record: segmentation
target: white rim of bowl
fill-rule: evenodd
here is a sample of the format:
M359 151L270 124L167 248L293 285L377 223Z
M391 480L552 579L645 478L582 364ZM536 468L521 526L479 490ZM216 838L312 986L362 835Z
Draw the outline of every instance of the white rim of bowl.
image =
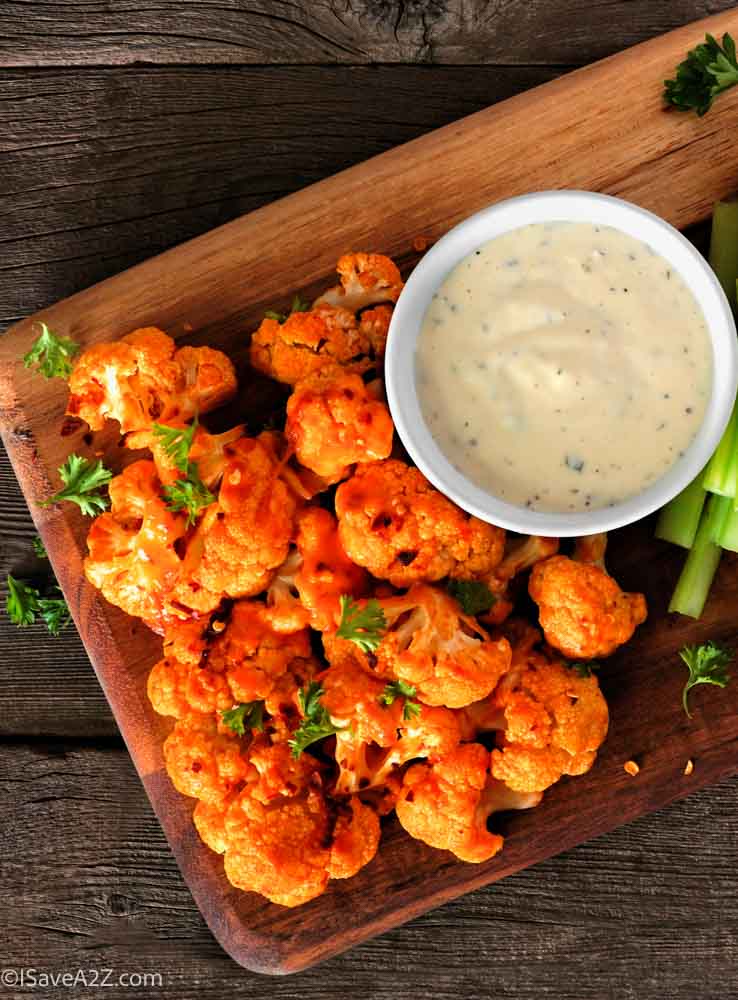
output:
M521 533L565 537L608 531L644 518L672 499L698 475L717 446L730 417L738 385L738 340L733 316L725 294L707 261L680 232L654 213L621 199L589 191L568 190L535 192L508 199L481 210L454 227L433 246L413 270L396 305L390 325L385 362L386 392L395 427L411 459L432 484L467 512L506 529ZM415 386L415 346L431 297L453 268L470 253L497 236L530 224L556 221L585 222L615 228L647 244L670 263L694 295L703 312L711 340L713 362L712 389L705 416L694 439L681 458L644 491L613 506L584 512L554 513L533 511L508 503L482 489L454 468L435 442L423 419Z

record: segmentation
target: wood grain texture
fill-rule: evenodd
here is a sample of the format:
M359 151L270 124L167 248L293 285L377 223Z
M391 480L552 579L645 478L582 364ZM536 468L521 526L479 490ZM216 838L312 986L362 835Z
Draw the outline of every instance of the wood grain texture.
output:
M84 0L51 0L42 5L0 0L0 66L160 63L312 64L319 63L415 63L580 65L708 15L732 9L735 0L524 0L309 0L221 0L205 3L194 0L161 0L155 6L140 0L116 0L106 3Z
M0 71L0 247L0 327L160 252L329 175L553 78L551 69L379 67L245 68L160 68Z
M508 847L499 862L471 871L389 830L387 848L362 877L310 905L296 917L227 890L213 860L196 843L182 801L172 794L161 773L157 746L131 742L134 756L197 896L212 898L213 884L226 900L210 916L221 940L239 937L239 957L271 970L298 967L335 948L388 925L386 907L395 908L391 921L411 916L433 900L439 901L551 853L553 838L560 849L719 776L736 763L736 705L729 697L715 704L706 698L692 728L673 718L680 680L674 673L663 683L677 646L697 634L682 623L650 624L630 651L629 662L613 661L607 674L616 733L594 774L556 789L536 816L537 835L520 817L510 825ZM158 310L154 319L177 330L187 319L199 328L198 337L233 345L253 318L275 294L293 291L269 276L275 251L268 241L281 239L282 258L294 262L293 248L304 234L309 191L186 247L188 278L208 282L207 303L181 297L185 282L176 275L176 254L157 260L128 276L136 285L121 316L114 317L107 295L121 295L121 277L46 314L81 339L121 332L136 323L135 310ZM643 198L654 197L661 212L682 223L703 215L709 202L730 180L719 155L710 169L692 177L687 143L696 154L712 134L711 148L721 145L713 131L735 118L736 102L727 97L707 125L644 110L635 116L652 162L633 181L627 173L628 153L638 146L639 128L595 127L575 163L577 135L566 134L563 153L539 165L542 177L554 169L577 170L587 186L631 185ZM48 511L39 517L50 551L66 556L54 563L85 633L95 633L97 667L113 692L119 719L129 735L154 725L140 687L152 652L130 622L99 606L79 585L78 551L84 534L80 521ZM447 185L438 189L439 200L402 190L410 171L399 152L313 190L314 199L330 199L334 212L341 182L348 202L371 167L377 182L373 194L391 213L371 236L382 249L407 249L422 212L450 203L449 212L422 229L432 235L447 226L461 209L459 193ZM64 404L61 390L41 394L31 380L20 380L4 401L5 432L28 495L37 499L50 492L49 471L66 448L48 430ZM480 117L451 128L437 147L422 139L409 149L421 163L450 149L472 150L463 168L473 171L485 201L522 182L513 165L494 163L504 174L493 179L488 157L474 149L471 140L479 137ZM294 283L310 285L326 275L327 263L343 242L369 239L369 220L344 220L341 213L326 246L288 273ZM717 617L702 624L713 635L734 636L722 613L736 598L735 571L726 563L713 606ZM655 607L662 607L673 576L672 552L649 564L645 583ZM521 99L484 119L501 128L510 109L531 114L530 127L545 128L563 91L556 90L556 101L537 107ZM623 755L639 754L645 767L636 785L621 770ZM662 77L661 58L673 60L674 52L657 54L653 46L646 54L648 79ZM4 345L6 361L17 356L30 328L26 323ZM203 267L223 237L229 272ZM699 767L686 786L679 767L686 753L697 757ZM640 565L622 566L624 582L641 586L644 574ZM581 74L573 78L584 100L600 77ZM304 924L309 920L334 939L327 946ZM251 278L263 299L249 300L243 277ZM121 642L135 650L130 664L119 659ZM173 299L164 307L150 298L153 288ZM313 229L326 217L313 204ZM407 219L393 211L398 202L408 206ZM243 242L258 259L250 268ZM413 878L397 879L396 870L413 871ZM631 61L623 71L637 77L637 65ZM627 539L619 546L623 553L633 550ZM382 184L393 197L382 200Z
M365 1000L628 1000L727 1000L738 994L738 965L735 960L738 919L735 873L738 862L737 779L727 780L668 808L439 909L304 974L268 982L237 967L217 946L192 902L127 756L121 751L74 748L62 743L50 747L14 746L0 755L0 789L14 811L0 813L0 830L5 848L1 865L4 892L13 905L0 909L3 965L59 971L95 968L160 973L163 986L146 990L78 989L84 1000L119 1000L141 995L183 1000L221 1000L232 995L250 1000L320 1000L355 997ZM24 993L40 1000L59 1000L59 989Z

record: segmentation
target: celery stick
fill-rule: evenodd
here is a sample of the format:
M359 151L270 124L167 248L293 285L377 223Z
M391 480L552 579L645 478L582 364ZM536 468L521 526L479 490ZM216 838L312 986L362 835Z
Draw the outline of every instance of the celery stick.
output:
M734 508L729 514L722 527L719 538L717 540L721 547L734 552L738 552L738 513Z
M656 537L685 548L691 548L696 535L706 496L702 483L702 477L700 475L662 509L658 517L655 532Z
M714 205L709 256L710 264L722 286L734 311L738 313L737 285L738 279L738 201L718 202Z
M738 490L738 401L734 406L730 420L716 450L706 468L702 484L707 491L725 496L735 497Z
M731 511L732 506L731 498L713 495L709 499L700 523L694 543L688 555L669 605L669 612L676 612L696 618L700 617L721 557L722 549L712 539L718 535Z

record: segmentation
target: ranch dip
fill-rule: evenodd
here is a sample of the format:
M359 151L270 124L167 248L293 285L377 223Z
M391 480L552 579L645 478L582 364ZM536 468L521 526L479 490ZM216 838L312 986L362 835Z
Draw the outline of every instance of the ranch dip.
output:
M645 244L614 228L584 223L556 222L529 225L492 239L459 263L437 290L424 318L416 352L416 386L423 416L440 449L462 474L485 490L512 504L546 512L584 511L613 505L638 493L662 475L684 453L701 425L711 389L712 350L706 323L696 299L669 263Z

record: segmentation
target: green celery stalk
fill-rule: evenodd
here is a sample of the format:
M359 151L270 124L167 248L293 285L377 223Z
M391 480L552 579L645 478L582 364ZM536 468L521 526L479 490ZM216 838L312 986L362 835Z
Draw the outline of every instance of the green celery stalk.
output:
M738 552L738 513L735 508L730 512L723 525L718 539L717 540L721 547L734 552Z
M709 256L710 264L724 290L734 312L738 315L738 295L737 291L738 275L738 200L729 202L718 202L714 205Z
M738 490L738 402L735 403L730 420L715 452L707 465L702 482L703 487L710 492L724 496L735 497Z
M669 605L669 611L697 618L701 616L723 550L712 539L718 537L732 509L732 498L712 495L709 499L699 525L693 546L689 552Z
M656 537L688 549L694 542L706 497L706 493L702 483L702 476L698 476L679 494L675 497L660 511L655 530Z

